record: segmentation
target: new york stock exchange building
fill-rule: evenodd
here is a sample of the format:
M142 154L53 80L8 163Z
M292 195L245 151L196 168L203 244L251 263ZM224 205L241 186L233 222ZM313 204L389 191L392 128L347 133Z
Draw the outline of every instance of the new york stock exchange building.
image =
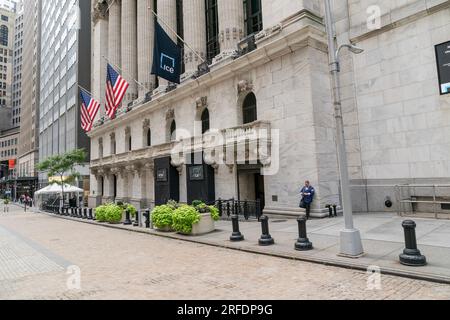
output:
M118 67L130 86L115 119L109 120L102 111L89 135L91 139L91 187L89 204L92 208L104 202L127 201L143 209L172 200L189 203L194 200L213 201L233 199L251 204L270 215L295 216L299 214L300 190L306 179L317 189L311 215L317 217L328 216L327 205L340 205L340 182L337 157L336 130L324 13L324 2L320 0L118 0L114 1L92 1L92 94L105 106L106 62ZM333 1L333 13L338 44L351 43L366 50L358 56L344 49L340 54L341 94L348 162L354 210L360 212L381 212L398 210L396 195L405 191L398 186L408 186L409 197L433 197L432 193L412 188L414 184L441 185L450 184L450 96L439 90L439 65L436 61L436 46L450 40L450 1ZM152 11L156 12L166 33L184 49L181 84L175 84L151 75L155 38L155 17ZM379 4L379 27L373 28L370 17L377 9L368 10L367 3ZM174 31L186 42L179 41Z

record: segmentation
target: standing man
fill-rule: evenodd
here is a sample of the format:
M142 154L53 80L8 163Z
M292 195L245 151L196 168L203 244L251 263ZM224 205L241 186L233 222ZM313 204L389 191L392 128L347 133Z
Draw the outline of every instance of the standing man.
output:
M301 200L300 207L306 209L306 218L309 219L310 217L311 205L313 201L315 193L315 189L311 186L309 181L305 181L305 185L301 190L302 199Z

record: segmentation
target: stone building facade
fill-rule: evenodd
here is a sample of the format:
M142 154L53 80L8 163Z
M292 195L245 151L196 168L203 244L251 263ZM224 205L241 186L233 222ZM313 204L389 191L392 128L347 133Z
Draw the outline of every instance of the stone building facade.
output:
M299 191L305 180L309 179L317 191L312 216L327 216L326 204L340 204L340 188L335 140L335 124L331 94L323 0L289 1L252 1L230 0L205 1L139 0L134 1L94 1L93 8L92 86L94 97L104 103L105 56L123 69L123 74L132 85L122 109L112 122L100 116L91 134L91 186L90 207L109 201L129 201L142 208L171 199L182 201L223 199L260 200L266 214L299 215ZM357 211L384 211L386 193L393 196L393 185L423 177L445 181L449 176L448 132L449 96L438 96L436 64L433 59L434 45L449 40L449 1L416 1L389 3L382 1L333 1L338 44L351 42L367 50L359 56L343 53L341 68L345 128L350 171L355 194L353 201ZM209 70L196 69L202 61L185 49L184 74L182 83L176 87L150 75L153 47L153 26L152 7L176 31L182 23L186 41L208 62ZM381 26L376 30L366 30L370 16L366 9L377 2L382 9ZM371 189L367 187L382 182L392 188ZM431 129L441 140L421 136ZM410 58L415 58L417 70L408 70ZM427 153L416 144L419 140L428 146ZM193 164L189 161L200 153L199 160ZM428 165L431 156L440 158ZM389 79L387 71L398 72Z

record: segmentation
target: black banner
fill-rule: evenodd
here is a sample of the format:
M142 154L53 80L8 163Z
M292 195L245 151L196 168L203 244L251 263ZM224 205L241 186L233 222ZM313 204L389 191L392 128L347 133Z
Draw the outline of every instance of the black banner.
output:
M448 42L436 45L436 53L438 73L440 90L441 95L450 94L450 40Z
M182 60L181 48L174 42L172 40L158 23L156 23L155 28L155 41L153 63L152 71L151 73L156 75L173 83L180 84L181 68L181 58Z

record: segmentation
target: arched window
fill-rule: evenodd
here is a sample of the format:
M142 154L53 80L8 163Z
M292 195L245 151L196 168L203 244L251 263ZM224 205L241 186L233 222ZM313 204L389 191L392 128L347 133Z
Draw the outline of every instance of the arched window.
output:
M243 124L246 124L251 123L257 120L257 104L256 97L253 93L249 93L245 99L243 105Z
M262 9L261 0L244 0L244 13L245 17L244 17L246 29L247 31L247 35L249 35L260 32L263 28L262 13Z
M147 129L146 138L147 147L150 147L152 145L151 134L151 129Z
M176 124L175 120L173 120L170 127L170 141L175 141L176 139L175 133L176 131Z
M132 139L131 134L128 138L128 151L132 151Z
M206 108L203 112L201 116L202 128L202 134L204 134L208 131L210 130L210 118L208 109Z

